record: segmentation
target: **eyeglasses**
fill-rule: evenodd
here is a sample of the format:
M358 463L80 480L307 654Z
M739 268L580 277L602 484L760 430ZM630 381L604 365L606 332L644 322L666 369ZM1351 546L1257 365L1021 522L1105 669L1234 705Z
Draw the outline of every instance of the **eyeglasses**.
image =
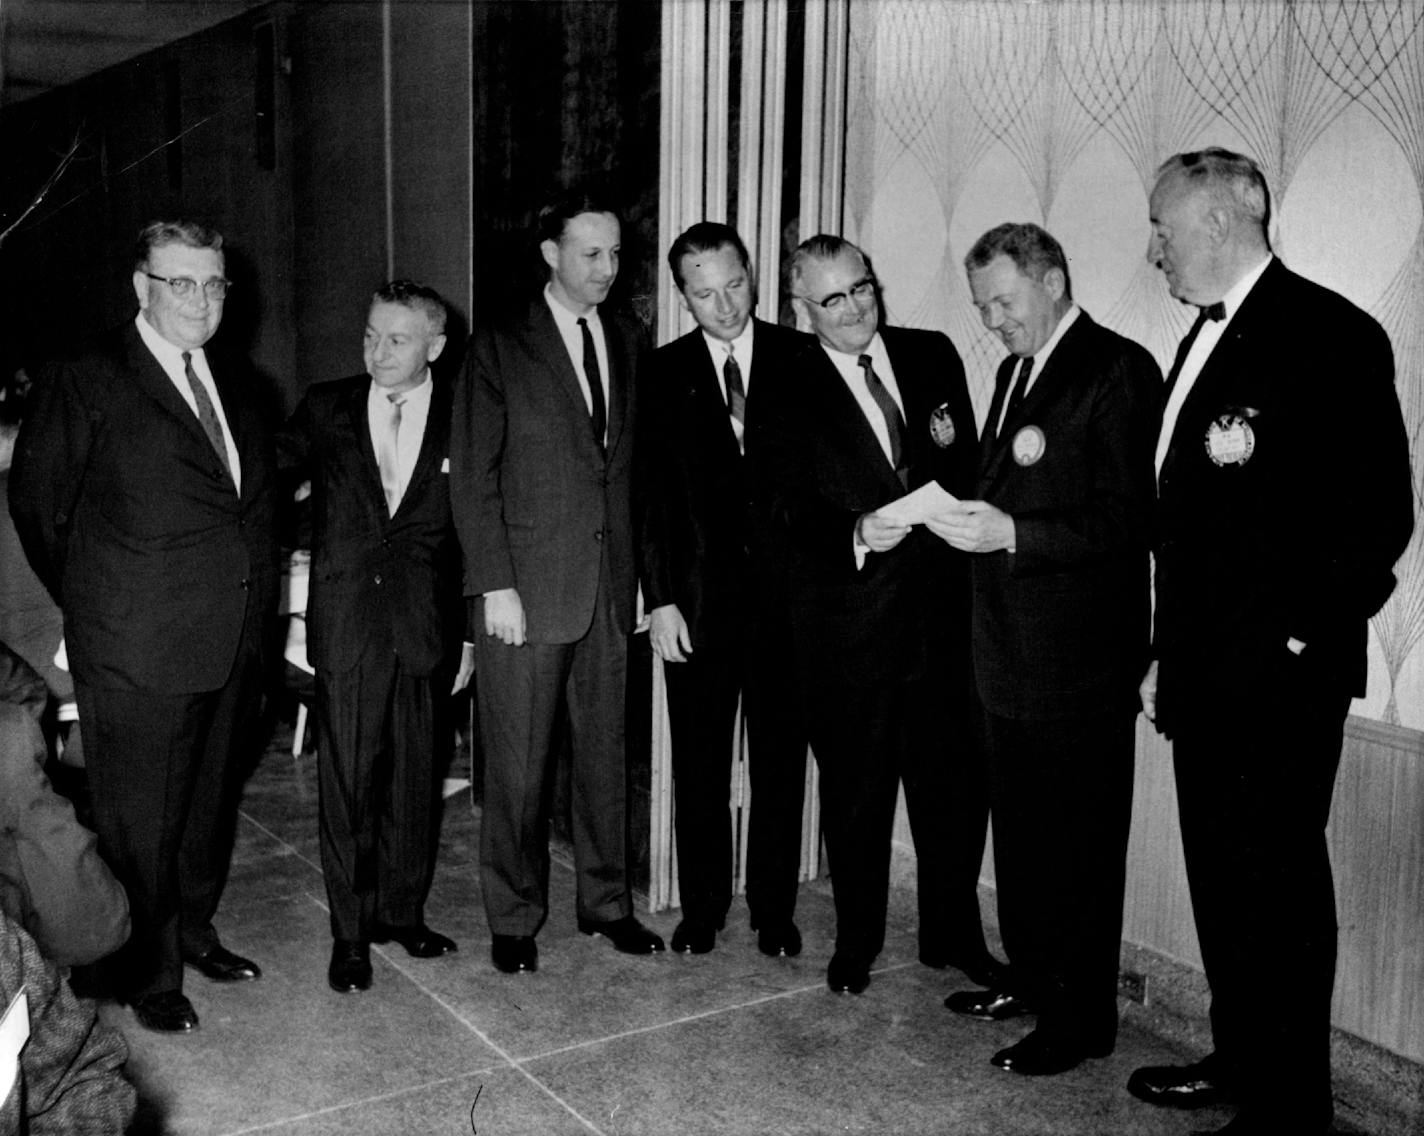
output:
M171 278L158 275L145 271L145 275L151 279L167 284L178 299L186 299L192 297L200 286L199 282L189 277L177 277ZM202 290L209 300L219 301L224 299L233 282L223 278L211 278L201 283Z
M803 297L808 303L814 304L833 314L843 311L852 299L858 303L873 295L876 283L873 276L868 276L854 284L845 292L837 292L819 300Z

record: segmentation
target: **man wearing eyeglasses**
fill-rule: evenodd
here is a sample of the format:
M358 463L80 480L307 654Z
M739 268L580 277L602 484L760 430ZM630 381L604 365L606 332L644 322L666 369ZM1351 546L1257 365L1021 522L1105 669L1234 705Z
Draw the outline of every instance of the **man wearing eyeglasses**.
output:
M279 560L273 521L274 461L270 434L256 406L253 372L243 361L209 348L228 294L221 235L191 222L155 222L140 233L131 282L140 308L136 318L47 367L36 386L32 410L20 432L11 479L11 507L26 555L64 612L66 644L85 736L86 760L101 851L128 891L134 929L129 943L105 968L109 984L149 1029L181 1033L197 1028L198 1015L182 989L185 962L216 982L257 979L259 967L222 946L213 924L231 853L240 758L255 741L264 624L275 607Z
M861 993L884 942L893 826L898 788L903 780L917 858L920 960L931 967L953 966L984 982L996 979L1000 965L986 950L976 892L987 818L987 796L968 717L968 598L966 559L924 531L882 512L883 507L935 480L954 495L966 492L973 476L977 434L960 357L942 333L882 327L876 282L864 253L839 237L819 235L803 243L791 257L790 282L799 322L817 336L765 392L749 425L748 448L757 487L790 549L790 609L797 666L801 668L812 747L820 769L823 816L837 916L836 942L826 979L833 992Z

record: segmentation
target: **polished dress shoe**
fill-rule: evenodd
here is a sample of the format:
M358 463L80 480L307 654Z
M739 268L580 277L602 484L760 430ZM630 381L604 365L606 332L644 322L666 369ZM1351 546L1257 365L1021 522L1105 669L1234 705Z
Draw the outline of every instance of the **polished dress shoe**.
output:
M533 936L523 936L494 934L492 938L491 951L491 958L496 969L503 973L510 974L537 971L538 955L536 942Z
M1053 1076L1075 1068L1084 1058L1108 1056L1114 1047L1111 1043L1104 1046L1088 1046L1078 1042L1047 1038L1038 1030L1034 1030L1014 1045L994 1053L990 1063L999 1068L1028 1076Z
M714 949L716 940L716 930L714 925L697 919L683 918L675 929L671 941L671 950L680 953L703 954L708 953Z
M794 922L787 920L782 922L766 924L758 932L758 948L761 953L770 957L794 957L800 954L802 947L802 941L800 933Z
M249 981L259 978L262 972L256 963L235 954L220 945L216 945L202 955L185 959L185 961L211 980L221 982Z
M372 983L372 969L369 952L369 943L362 941L335 939L328 969L328 983L333 990L339 993L352 993L369 989Z
M1211 1056L1199 1062L1181 1066L1149 1066L1138 1068L1130 1076L1126 1087L1130 1094L1139 1099L1155 1106L1185 1109L1192 1109L1231 1102L1232 1097L1219 1080L1218 1064Z
M827 968L826 977L827 986L832 991L838 993L861 994L870 984L869 962L856 955L839 951L834 953Z
M163 991L133 998L130 1005L140 1025L150 1030L171 1033L185 1033L198 1029L199 1021L196 1011L186 996L179 991Z
M632 914L616 920L602 921L578 918L578 930L585 935L601 935L610 940L617 951L629 954L645 955L663 951L665 946L661 937L643 925Z
M934 969L957 969L976 985L993 989L1003 989L1007 984L1009 968L995 958L986 950L980 949L967 952L956 952L928 945L920 948L919 959L921 964Z
M1035 1012L1022 998L1009 992L988 989L984 990L958 991L949 995L944 1002L946 1008L956 1013L986 1021L1001 1021L1030 1014Z
M378 922L373 925L371 931L371 941L382 944L393 941L401 945L410 956L418 958L435 958L456 951L458 946L453 940L432 930L423 924L412 927L398 927Z

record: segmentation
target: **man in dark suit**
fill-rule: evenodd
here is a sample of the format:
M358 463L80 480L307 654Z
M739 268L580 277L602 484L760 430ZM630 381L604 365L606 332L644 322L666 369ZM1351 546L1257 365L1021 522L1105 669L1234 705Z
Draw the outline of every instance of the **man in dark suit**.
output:
M257 978L258 967L222 947L212 925L230 860L241 759L256 742L264 631L275 607L279 561L273 521L274 458L271 436L255 404L255 375L242 361L205 348L221 322L227 288L221 236L196 224L159 222L141 233L132 280L141 311L135 319L45 370L20 436L11 477L11 507L27 556L64 613L66 646L76 689L100 849L128 891L134 930L113 975L119 992L149 1029L191 1031L199 1018L181 989L185 961L219 982Z
M365 374L311 388L282 434L282 464L312 482L312 581L308 613L308 656L315 669L321 849L334 941L327 981L338 992L366 990L371 984L370 942L398 941L413 957L436 957L457 949L452 940L426 927L422 909L433 877L440 768L436 756L450 735L449 699L469 682L474 650L460 646L464 623L459 548L450 511L448 449L451 391L433 378L430 366L445 348L446 305L432 288L398 279L374 293L364 334Z
M1367 622L1394 589L1393 565L1408 543L1414 516L1407 439L1395 390L1392 348L1381 326L1343 298L1291 272L1270 254L1270 192L1255 162L1227 150L1175 155L1162 166L1150 202L1153 231L1147 258L1165 273L1171 295L1199 310L1173 368L1157 450L1159 500L1154 658L1140 690L1145 713L1172 740L1184 853L1198 935L1210 991L1214 1053L1190 1066L1139 1068L1127 1088L1150 1103L1184 1107L1232 1100L1241 1110L1223 1132L1325 1133L1331 1122L1330 1022L1337 926L1325 831L1350 700L1365 691ZM1272 995L1263 1005L1261 972L1269 970Z
M571 800L579 930L608 937L620 952L646 954L663 949L662 940L633 917L627 871L625 712L627 637L634 625L636 580L632 501L634 433L642 333L632 322L600 308L617 275L621 228L614 212L591 195L573 191L541 210L539 220L540 252L549 270L548 284L521 318L476 331L455 403L450 454L455 521L465 559L465 592L473 601L480 726L486 764L481 849L481 877L495 966L505 974L537 968L536 934L547 916L548 835L546 793L560 708L565 706L571 738Z
M1073 300L1066 256L1058 242L1038 225L1004 224L982 235L965 258L971 295L985 327L999 336L1012 354L1001 364L983 435L973 496L929 523L951 546L972 554L974 675L988 750L1000 930L1013 972L1007 985L949 995L947 1008L989 1021L1037 1011L1037 1029L991 1058L994 1065L1029 1075L1053 1075L1114 1049L1117 1027L1117 983L1133 774L1137 679L1146 657L1149 633L1149 529L1154 488L1150 453L1159 413L1160 373L1147 350L1097 324Z
M892 832L898 787L903 780L917 858L920 959L929 966L955 966L984 980L998 970L984 943L976 890L987 820L987 801L967 704L967 569L963 556L883 507L935 480L950 493L964 493L974 473L976 431L960 358L941 333L881 327L875 278L862 251L837 236L818 235L793 253L790 280L796 311L817 337L759 398L748 443L757 485L790 552L790 606L796 661L821 780L822 814L837 914L836 945L826 976L832 991L861 993L884 942Z
M752 317L755 294L747 250L735 230L722 224L701 221L674 241L667 258L683 304L699 328L656 351L651 359L639 429L647 508L642 532L644 600L650 614L650 645L664 662L672 736L679 885L683 916L672 938L673 950L700 953L712 950L730 904L733 874L730 802L731 747L739 693L748 732L752 806L749 828L747 899L760 950L769 956L797 956L802 940L793 920L799 874L801 823L807 747L786 611L785 564L773 548L764 511L754 510L744 449L748 415L756 415L763 386L778 383L807 337Z

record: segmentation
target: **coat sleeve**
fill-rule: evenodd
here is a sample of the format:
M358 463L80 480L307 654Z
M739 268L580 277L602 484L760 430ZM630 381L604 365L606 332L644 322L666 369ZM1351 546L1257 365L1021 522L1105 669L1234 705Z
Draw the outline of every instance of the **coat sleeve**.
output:
M465 368L455 386L450 439L450 491L455 524L464 556L465 594L469 597L516 586L515 570L506 529L501 481L501 467L506 442L507 418L504 377L501 372L497 332L482 331L473 336Z
M97 852L97 837L78 822L70 802L54 792L42 770L46 747L38 725L20 708L0 703L0 813L3 817L3 835L14 857L0 854L18 878L4 881L7 893L16 896L24 911L13 912L51 960L60 965L92 963L118 949L128 938L131 927L126 893Z
M71 521L102 415L90 394L104 384L86 382L83 362L51 364L37 378L34 398L18 436L10 480L10 508L22 546L36 574L59 605L64 607L61 588Z

